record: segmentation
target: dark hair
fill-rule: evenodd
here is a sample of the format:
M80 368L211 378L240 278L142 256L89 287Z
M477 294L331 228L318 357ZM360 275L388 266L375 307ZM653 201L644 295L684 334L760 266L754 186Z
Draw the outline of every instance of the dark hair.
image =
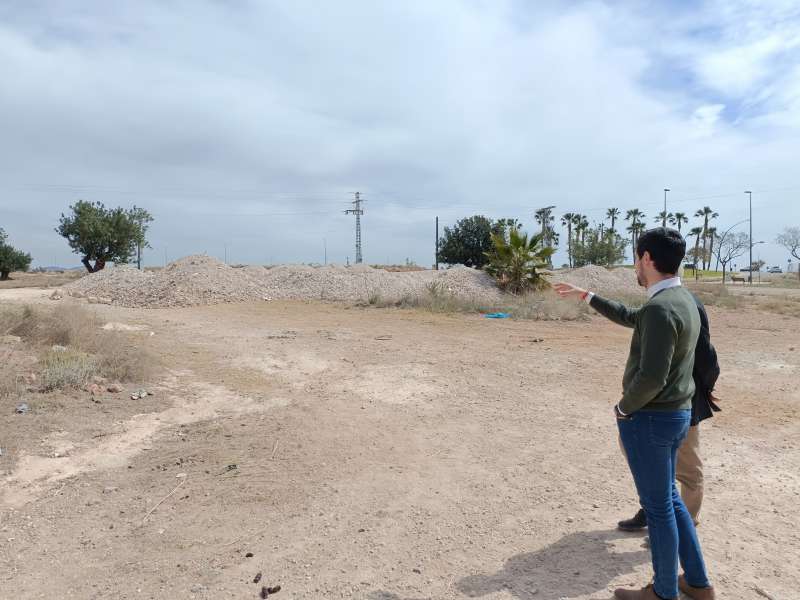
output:
M676 274L678 271L686 253L686 242L680 233L672 228L658 227L647 231L639 238L636 247L637 256L641 259L645 252L649 252L651 258L654 262L656 269L663 274Z

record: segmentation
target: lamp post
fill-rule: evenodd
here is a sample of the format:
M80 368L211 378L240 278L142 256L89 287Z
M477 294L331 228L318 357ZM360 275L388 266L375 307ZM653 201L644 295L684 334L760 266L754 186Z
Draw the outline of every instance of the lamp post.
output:
M667 193L671 190L668 188L664 188L664 205L663 218L662 225L665 229L666 227L667 215Z
M749 257L750 262L749 283L752 287L752 266L753 262L752 257L752 241L753 237L752 232L752 191L746 191L743 193L748 194L749 198L749 212L750 216L749 220L750 224L750 244L751 242Z

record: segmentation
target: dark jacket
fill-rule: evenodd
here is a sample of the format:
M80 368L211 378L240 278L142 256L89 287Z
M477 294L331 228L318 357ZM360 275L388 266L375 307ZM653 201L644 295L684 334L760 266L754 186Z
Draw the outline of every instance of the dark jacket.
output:
M722 410L712 401L711 396L720 373L720 369L716 351L710 339L709 321L704 305L695 295L695 301L699 311L701 322L701 328L695 351L695 360L693 372L693 377L696 389L692 404L691 425L697 425L700 421L713 416L713 412Z

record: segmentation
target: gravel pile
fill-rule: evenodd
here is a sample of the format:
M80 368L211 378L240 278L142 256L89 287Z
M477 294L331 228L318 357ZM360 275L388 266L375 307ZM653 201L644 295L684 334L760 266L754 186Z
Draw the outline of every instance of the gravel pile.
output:
M460 298L485 302L492 302L501 299L501 294L489 276L480 271L460 266L440 271L389 272L381 269L374 269L366 265L313 267L297 265L284 265L271 268L247 267L248 273L263 283L266 297L288 299L316 299L346 301L367 301L373 298L384 300L398 300L404 297L427 294L432 285L437 284L440 291L450 293Z
M390 272L365 265L315 267L303 265L283 265L267 268L256 266L233 268L209 256L189 256L176 261L159 271L141 271L126 265L110 267L69 284L65 288L70 294L106 298L115 304L128 307L175 307L269 299L328 300L357 302L378 299L385 301L424 295L435 285L441 293L449 293L461 299L490 304L502 300L502 295L489 276L480 271L461 266L439 271Z
M138 290L147 289L152 281L154 273L147 271L141 271L129 265L121 265L106 268L96 273L86 275L63 287L69 294L77 296L93 296L112 299L132 297L136 295Z
M235 269L211 257L198 255L186 257L169 264L166 268L158 271L141 271L126 265L110 267L65 286L69 293L79 292L84 295L108 298L115 304L128 307L175 307L246 301L264 298L261 285L242 269Z
M552 281L562 281L586 289L606 295L621 294L644 294L643 288L638 285L634 269L624 268L608 269L598 266L590 265L568 271L559 272L552 277Z

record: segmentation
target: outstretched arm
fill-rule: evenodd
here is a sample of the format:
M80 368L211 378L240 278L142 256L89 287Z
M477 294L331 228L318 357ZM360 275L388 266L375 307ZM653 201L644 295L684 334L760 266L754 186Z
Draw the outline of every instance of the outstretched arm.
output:
M603 298L593 293L573 285L565 283L557 283L553 287L562 298L572 297L584 300L599 313L613 322L626 327L633 328L640 309L634 309L627 307L621 303Z

